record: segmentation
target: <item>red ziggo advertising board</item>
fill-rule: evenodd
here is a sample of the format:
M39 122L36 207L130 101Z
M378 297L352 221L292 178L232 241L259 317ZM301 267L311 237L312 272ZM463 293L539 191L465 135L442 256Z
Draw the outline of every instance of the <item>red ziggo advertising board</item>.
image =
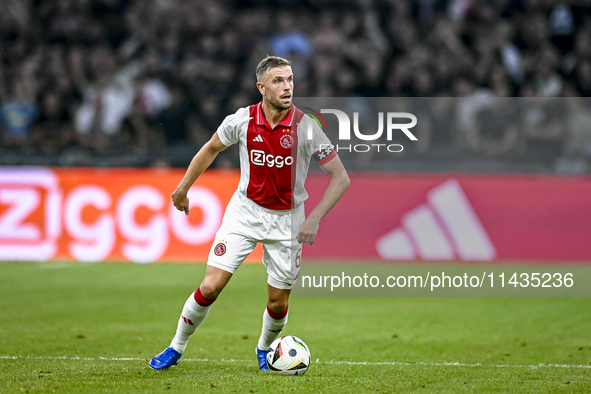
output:
M311 260L330 259L408 261L535 261L562 262L591 260L591 179L587 177L489 175L351 174L351 186L343 198L322 222L317 239L313 246L305 245L304 256ZM207 171L190 191L191 214L187 217L172 206L170 195L184 174L182 170L135 169L83 169L0 168L0 260L54 260L160 262L202 262L206 260L224 211L239 181L239 171ZM310 197L305 206L308 212L315 206L325 191L330 178L320 173L311 173L306 184ZM261 261L262 254L259 245L248 261Z
M34 260L129 261L144 263L157 261L184 262L206 261L227 204L237 187L240 174L236 171L207 171L190 191L190 216L178 211L172 206L171 195L184 174L182 170L136 169L62 169L35 168L0 168L0 260ZM261 261L262 251L258 247L250 258L255 261Z

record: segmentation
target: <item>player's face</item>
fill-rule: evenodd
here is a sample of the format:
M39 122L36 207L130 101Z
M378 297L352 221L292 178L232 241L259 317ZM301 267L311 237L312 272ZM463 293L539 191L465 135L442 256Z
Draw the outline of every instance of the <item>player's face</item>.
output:
M266 74L262 81L257 84L264 98L268 101L270 105L278 110L286 110L291 107L294 87L292 70L290 66L281 66L270 69Z

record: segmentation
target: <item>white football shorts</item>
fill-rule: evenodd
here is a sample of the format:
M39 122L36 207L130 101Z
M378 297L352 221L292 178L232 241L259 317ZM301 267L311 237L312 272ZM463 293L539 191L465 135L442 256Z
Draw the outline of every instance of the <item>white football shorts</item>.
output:
M226 209L221 226L217 233L210 252L207 264L233 274L253 250L259 242L263 244L263 263L267 270L268 276L267 284L280 289L292 289L299 276L302 246L296 239L299 229L305 218L304 208L303 204L294 209L287 211L275 211L261 207L242 194L236 191Z

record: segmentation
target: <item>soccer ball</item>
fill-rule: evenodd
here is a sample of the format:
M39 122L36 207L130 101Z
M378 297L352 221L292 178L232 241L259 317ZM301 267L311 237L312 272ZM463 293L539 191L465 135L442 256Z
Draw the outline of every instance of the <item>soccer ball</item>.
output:
M308 346L300 338L293 336L283 336L275 340L270 346L270 350L267 355L267 363L271 372L281 375L303 375L307 370L310 364L311 356Z

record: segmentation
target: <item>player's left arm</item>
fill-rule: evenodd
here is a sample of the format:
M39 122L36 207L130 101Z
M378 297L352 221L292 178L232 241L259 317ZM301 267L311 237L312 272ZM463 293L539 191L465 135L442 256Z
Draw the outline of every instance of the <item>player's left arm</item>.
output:
M343 165L339 157L335 156L332 160L320 166L323 171L331 177L331 181L318 205L312 210L301 226L298 234L296 238L299 243L309 243L312 245L318 232L320 220L335 206L350 185L350 180L346 170Z

